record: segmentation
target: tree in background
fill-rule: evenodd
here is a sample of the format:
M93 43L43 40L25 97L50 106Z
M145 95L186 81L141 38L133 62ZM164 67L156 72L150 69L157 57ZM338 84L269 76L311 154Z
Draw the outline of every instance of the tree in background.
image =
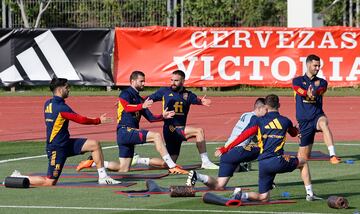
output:
M13 10L20 10L21 16L23 22L23 26L26 28L34 27L35 28L39 27L41 18L43 14L48 8L52 0L43 0L32 2L25 3L23 0L6 0L6 2L5 3L9 5ZM35 17L36 15L36 19L35 22L33 26L30 26L29 19L29 17Z
M111 27L119 26L124 27L138 27L154 25L158 25L165 26L169 24L168 20L173 18L177 15L182 14L183 26L220 27L247 27L270 26L287 26L287 0L182 0L183 5L180 5L180 0L176 1L175 11L167 11L167 3L175 1L161 0L55 0L5 0L11 7L13 15L14 13L13 27L23 26L28 27ZM330 8L323 15L325 26L343 25L344 20L343 15L344 10L349 10L349 0L340 0ZM317 13L321 12L335 1L333 0L314 0L314 9ZM353 7L355 12L355 0L353 0Z

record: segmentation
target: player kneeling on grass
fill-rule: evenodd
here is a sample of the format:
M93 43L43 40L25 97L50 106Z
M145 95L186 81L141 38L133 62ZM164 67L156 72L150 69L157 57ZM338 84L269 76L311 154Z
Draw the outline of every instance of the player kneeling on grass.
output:
M226 185L240 164L256 160L260 152L260 148L255 144L251 141L253 137L249 137L226 153L221 155L220 162L220 166L218 176L218 178L216 178L206 175L201 174L195 171L190 171L186 185L191 186L195 185L196 180L199 180L209 187L211 189L221 190L225 188ZM267 109L265 105L265 98L258 98L255 102L253 111L243 114L238 122L234 128L230 137L225 145L226 146L231 144L244 130L250 122L251 118L263 116L267 113Z
M270 198L270 194L276 174L291 172L295 170L296 168L303 169L307 163L305 159L284 155L284 149L283 149L286 139L286 133L288 133L294 137L298 135L298 131L287 117L282 116L278 111L280 105L278 95L270 94L265 99L265 103L269 112L262 117L256 117L252 118L249 124L241 134L229 145L219 148L215 153L215 155L222 155L227 153L232 148L241 142L255 134L258 133L258 144L260 148L260 153L258 158L259 164L259 179L258 183L259 187L259 192L253 192L243 193L240 188L236 188L233 195L235 199L241 200L268 201ZM308 196L307 194L306 200L311 201L318 199L320 199L307 189ZM302 177L305 185L308 185L309 173L307 177Z
M171 174L188 174L188 171L182 169L174 163L170 156L160 133L142 129L139 127L141 116L143 116L150 122L157 122L172 118L176 112L172 111L168 111L166 107L161 115L154 115L149 109L154 101L148 98L145 101L139 94L139 92L144 90L145 80L145 74L140 71L134 71L130 76L130 86L126 89L121 91L119 96L118 111L117 142L119 149L119 161L113 162L115 161L106 162L106 168L113 171L124 172L128 172L132 163L163 167L168 167ZM134 156L135 146L144 143L152 143L161 156L163 158L138 158L138 156ZM77 170L78 171L95 165L92 160L86 160L79 163Z
M46 148L48 159L49 160L47 177L35 176L25 176L16 170L12 173L11 177L27 177L29 180L31 185L46 186L56 185L61 173L67 157L78 155L87 152L91 152L93 158L96 163L99 176L98 183L101 184L118 184L122 182L113 179L108 176L103 165L103 153L100 145L97 141L84 138L70 138L70 136L68 128L70 120L82 124L95 124L108 123L112 122L112 119L107 117L103 114L98 118L93 119L79 115L72 110L65 102L65 100L68 96L70 91L70 87L66 79L60 78L53 78L50 84L50 88L53 93L53 98L46 101L44 108L44 113L45 119L47 140L46 141Z

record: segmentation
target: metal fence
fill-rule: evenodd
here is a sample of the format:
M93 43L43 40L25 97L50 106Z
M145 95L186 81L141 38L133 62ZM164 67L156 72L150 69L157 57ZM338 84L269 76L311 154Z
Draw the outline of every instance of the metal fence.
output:
M264 25L271 26L286 26L286 13L281 18L271 19L255 23L244 23L242 11L238 10L241 5L241 0L230 0L222 1L227 8L221 8L226 10L226 14L221 9L217 10L208 10L215 5L208 4L194 4L194 0L53 0L48 8L42 16L40 27L48 28L57 27L113 27L117 26L126 27L136 27L156 25L165 26L205 26L209 27L214 26L260 26ZM7 6L10 15L7 21L6 27L16 28L23 27L23 23L19 9L14 3L13 6ZM38 10L39 0L23 0L27 9L30 26L34 26Z
M120 26L135 27L153 25L168 25L168 15L167 0L53 0L48 8L42 17L40 27L48 27L46 28L57 27L111 27ZM37 13L39 1L37 0L23 0L27 8L33 8L28 11L28 18L30 26L34 26L35 21L37 17ZM23 26L20 10L15 6L11 8L11 27L15 28Z

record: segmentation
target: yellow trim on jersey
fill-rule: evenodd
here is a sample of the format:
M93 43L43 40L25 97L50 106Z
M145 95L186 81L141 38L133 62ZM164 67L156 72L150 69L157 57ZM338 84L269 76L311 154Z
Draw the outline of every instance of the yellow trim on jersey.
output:
M263 152L264 147L263 149L264 144L263 146L262 136L260 128L258 128L257 138L258 140L258 145L260 149L260 154L262 154Z
M162 110L164 113L165 107L165 96L163 96L162 99Z
M280 145L275 148L274 152L276 152L281 149L282 149L286 141L286 137L285 135Z
M52 141L59 132L61 129L66 119L61 116L61 113L59 113L57 117L53 126L53 129L52 129L49 141L51 143Z
M121 103L122 102L118 101L117 116L117 122L118 124L121 120L122 113L124 109L124 108Z

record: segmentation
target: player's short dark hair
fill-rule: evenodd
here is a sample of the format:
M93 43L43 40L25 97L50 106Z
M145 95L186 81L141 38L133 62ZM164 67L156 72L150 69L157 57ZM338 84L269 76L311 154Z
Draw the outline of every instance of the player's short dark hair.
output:
M56 89L56 88L66 86L68 81L68 80L64 78L59 78L55 77L51 80L50 85L50 89L53 93Z
M280 105L279 101L279 97L278 96L274 94L269 94L271 95L267 95L265 98L265 104L270 107L274 109L278 109Z
M171 73L174 75L178 75L182 77L182 79L185 79L185 73L181 70L176 70Z
M306 63L312 62L313 60L316 61L320 61L320 57L316 55L312 54L310 55L308 55L306 59Z
M134 71L133 71L130 76L130 82L131 80L135 80L140 76L145 77L145 74L141 71L136 71L138 70Z
M261 106L265 105L265 98L257 98L254 104L254 109L258 107L262 107Z

